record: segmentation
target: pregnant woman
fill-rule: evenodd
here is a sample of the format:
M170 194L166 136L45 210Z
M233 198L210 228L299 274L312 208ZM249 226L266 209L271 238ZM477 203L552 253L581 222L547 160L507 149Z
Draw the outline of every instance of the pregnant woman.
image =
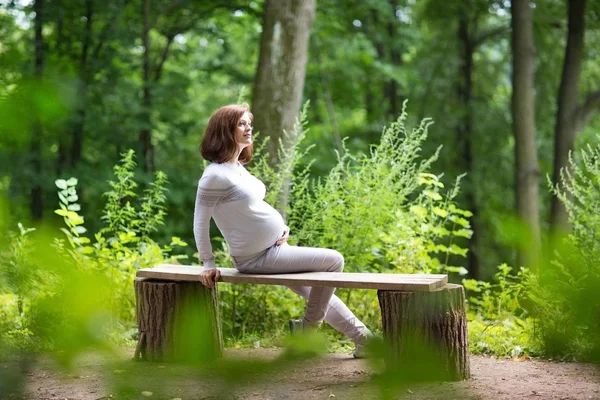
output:
M326 271L331 272L342 272L345 258L338 252L330 249L292 246L287 243L289 230L279 212L264 201L266 190L265 185L245 169L244 165L250 161L252 154L252 126L253 116L246 105L228 105L217 110L210 118L200 148L201 156L210 162L199 181L194 214L194 234L200 260L204 263L199 279L206 287L213 287L220 276L215 264L209 234L210 219L213 218L228 245L230 255L237 270L242 273L267 274ZM372 334L365 326L334 293L335 288L295 286L289 288L307 300L306 310L302 319L290 320L291 333L318 329L324 320L337 330L353 340L356 345L353 355L358 358L365 356L364 343Z

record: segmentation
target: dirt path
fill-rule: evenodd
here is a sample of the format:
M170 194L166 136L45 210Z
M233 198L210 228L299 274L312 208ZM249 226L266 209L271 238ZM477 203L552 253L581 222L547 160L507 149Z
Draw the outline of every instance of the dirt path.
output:
M129 352L117 356L117 363L111 362L116 357L89 354L79 358L70 373L59 372L55 363L48 359L41 360L25 374L26 381L19 385L24 388L24 397L28 399L253 399L259 400L276 399L302 400L307 399L374 399L383 398L377 379L376 367L363 360L356 360L345 354L330 354L318 359L290 365L278 365L275 370L265 366L265 362L275 360L283 353L278 349L227 349L222 370L205 371L171 364L139 363L128 361ZM413 385L385 392L387 398L432 399L600 399L600 373L593 365L528 360L521 362L473 356L471 360L472 379L466 382ZM15 363L0 363L0 384L7 374L19 366ZM18 396L4 394L0 393L0 398L12 399ZM262 377L254 378L252 374L262 372ZM239 379L241 373L245 378Z

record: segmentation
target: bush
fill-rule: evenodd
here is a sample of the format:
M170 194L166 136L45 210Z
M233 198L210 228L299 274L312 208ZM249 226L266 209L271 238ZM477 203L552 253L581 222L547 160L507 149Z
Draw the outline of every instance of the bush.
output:
M600 146L593 148L589 146L581 151L581 163L577 164L570 156L569 167L562 170L560 185L551 186L551 190L564 203L573 230L566 236L553 240L549 245L547 260L540 269L537 285L533 286L530 296L539 327L538 334L545 353L551 357L575 358L600 362L600 295L598 291L600 284L600 203Z
M91 238L87 236L76 190L77 179L56 180L60 208L54 212L62 217L66 226L60 229L64 234L64 238L55 238L50 249L48 236L38 236L34 242L29 240L29 231L20 226L20 234L13 234L3 253L0 275L4 292L0 311L10 323L0 325L5 342L9 347L30 350L38 349L32 338L39 339L46 348L58 347L68 356L75 353L79 346L106 345L105 339L110 338L112 342L120 343L130 340L135 333L135 300L132 288L136 271L141 268L151 267L168 259L174 260L183 257L170 255L174 248L187 245L174 236L169 245L161 246L150 237L163 222L167 177L159 171L151 184L138 195L134 171L136 166L133 151L128 151L114 168L116 180L109 182L111 189L105 193L106 203L102 216L103 228Z
M526 309L527 299L533 277L527 269L522 268L514 275L511 267L502 263L495 274L493 283L471 280L473 279L464 280L463 284L468 294L468 307L467 311L470 351L475 354L486 354L503 357L507 356L516 357L527 355L537 355L541 352L534 336L535 321Z

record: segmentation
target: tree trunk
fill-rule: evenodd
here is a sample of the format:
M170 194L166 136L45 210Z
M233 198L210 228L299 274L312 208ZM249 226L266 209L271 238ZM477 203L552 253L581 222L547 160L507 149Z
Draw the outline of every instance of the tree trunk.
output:
M386 54L386 47L382 40L382 36L378 30L381 22L378 15L377 10L371 10L370 16L366 30L372 37L372 41L377 53L377 58L380 60L385 61L387 57ZM379 105L381 106L376 108L379 110L379 115L372 120L378 120L381 116L384 120L390 113L389 104L385 103ZM382 87L377 88L382 91L381 95L384 100L388 95L388 81L384 81ZM369 71L372 75L376 75L373 71ZM374 99L378 97L377 95L373 95ZM372 79L371 75L366 79Z
M75 116L72 127L72 136L69 166L74 169L82 157L84 132L85 126L85 121L87 114L87 95L89 82L92 75L89 69L89 55L92 42L94 12L94 0L86 0L86 23L83 37L82 48L80 59L80 68L78 92L78 101Z
M390 63L395 67L400 67L403 62L401 53L397 47L400 41L397 36L397 29L396 27L399 22L396 17L396 13L398 6L397 2L392 0L389 3L391 7L393 16L392 21L387 23L388 42L390 46ZM388 85L389 109L390 117L394 120L398 118L401 110L401 105L402 101L399 92L399 85L395 78L391 78L386 85Z
M262 34L260 44L260 53L252 100L252 107L256 122L255 128L270 139L268 143L269 161L272 166L278 165L278 147L280 139L286 148L292 148L296 143L296 138L284 135L282 131L291 132L301 106L308 53L309 37L315 14L316 0L266 0ZM278 209L285 209L288 196L282 196Z
M465 187L465 192L467 207L473 214L471 218L471 228L473 233L469 243L468 264L469 276L474 279L480 279L480 265L478 256L479 240L479 214L475 191L476 186L473 180L474 164L474 158L472 146L473 138L473 111L472 107L473 95L473 56L475 48L469 29L467 11L464 4L461 10L459 23L458 36L460 47L460 55L461 63L458 87L458 96L460 103L460 113L457 131L457 144L461 152L459 156L463 161L458 165L464 165L464 171L469 177L470 182Z
M150 44L150 39L149 35L150 27L150 0L144 0L142 4L143 24L142 38L144 50L143 55L143 88L142 111L142 127L139 135L143 156L142 160L143 170L146 172L153 172L154 168L154 149L152 143L152 125L151 116L152 98L151 87Z
M577 124L575 119L578 97L578 88L584 49L585 16L586 0L568 0L568 33L566 49L560 86L558 96L558 107L555 127L553 175L553 182L556 186L560 181L560 170L568 167L568 153L573 150ZM551 209L551 231L556 232L568 229L568 218L565 207L557 197L553 195Z
M168 361L203 362L214 360L222 355L222 340L218 308L218 293L216 288L212 289L207 288L198 282L169 282L139 278L135 278L135 284L136 306L139 336L134 358L152 361Z
M378 290L378 296L381 310L384 335L386 343L386 362L400 380L411 382L422 381L452 381L469 379L470 371L464 288L459 285L449 284L435 292L411 292Z
M534 85L535 48L532 29L532 13L528 0L512 0L512 7L513 87L512 100L513 127L515 140L515 191L517 216L527 225L529 230L528 239L518 254L518 266L523 265L529 268L534 268L540 244L539 209L539 168L536 144Z
M41 220L43 216L43 202L41 182L42 164L42 143L43 129L40 120L39 109L32 127L31 148L32 167L34 174L34 182L32 182L30 211L32 219L35 221ZM44 0L35 0L33 7L35 14L34 29L35 35L34 76L39 85L43 77L44 59L44 41L42 32L44 21Z
M87 115L87 100L88 84L87 79L89 79L84 71L84 75L79 83L79 85L77 94L80 101L77 106L77 108L72 126L72 136L69 165L73 170L81 160L82 158L85 123ZM61 153L59 150L59 161L61 158Z

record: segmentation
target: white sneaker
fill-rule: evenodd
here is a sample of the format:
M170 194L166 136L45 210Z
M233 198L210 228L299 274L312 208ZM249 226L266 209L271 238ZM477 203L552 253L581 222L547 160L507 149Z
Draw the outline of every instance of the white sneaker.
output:
M368 331L360 344L359 343L355 344L355 348L352 354L353 354L354 358L360 359L362 358L366 358L370 356L369 351L367 348L367 343L375 336L370 332L372 331Z
M369 355L365 345L361 344L356 344L353 353L354 358L361 359L363 358L367 358Z
M314 324L306 322L304 319L289 319L289 325L290 333L293 335L312 332L316 332L321 326L321 323Z

